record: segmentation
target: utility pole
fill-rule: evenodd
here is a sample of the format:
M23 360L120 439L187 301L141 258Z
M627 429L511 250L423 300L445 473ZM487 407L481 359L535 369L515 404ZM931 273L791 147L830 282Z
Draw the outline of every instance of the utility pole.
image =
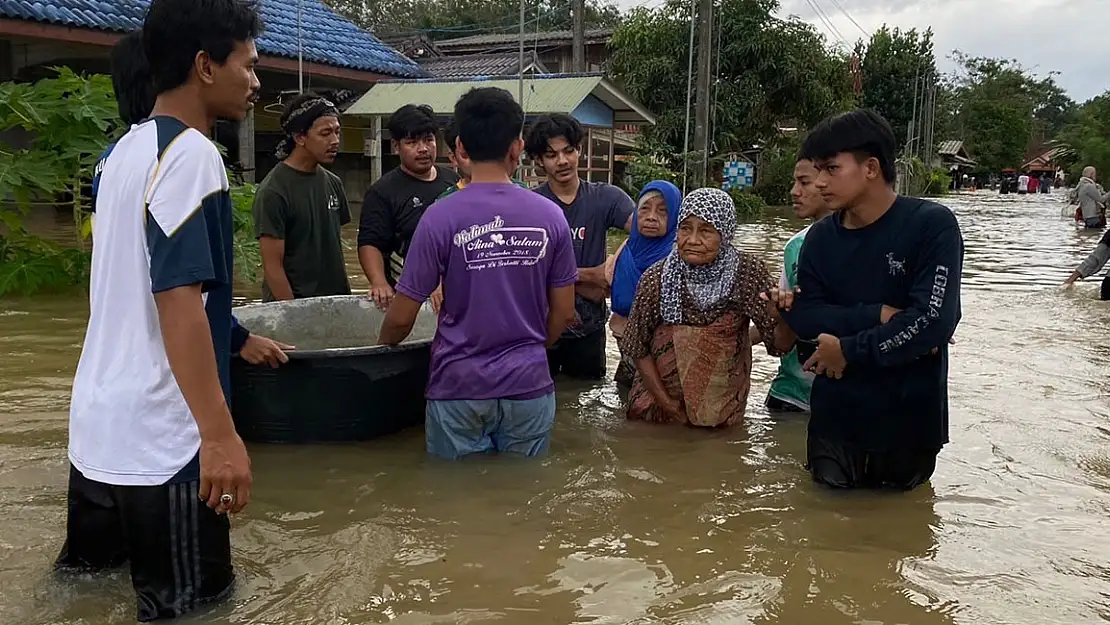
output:
M518 97L520 106L524 109L524 71L525 67L524 56L525 16L525 0L520 0L519 17L519 41L518 39L519 51L518 82Z
M705 186L708 169L708 160L709 128L711 101L712 35L713 0L698 0L698 9L696 17L699 27L696 78L696 93L695 126L692 151L697 154L697 167L693 174L693 182L696 187Z
M573 0L572 8L573 12L572 53L572 71L575 73L586 73L585 47L584 37L585 35L585 0Z

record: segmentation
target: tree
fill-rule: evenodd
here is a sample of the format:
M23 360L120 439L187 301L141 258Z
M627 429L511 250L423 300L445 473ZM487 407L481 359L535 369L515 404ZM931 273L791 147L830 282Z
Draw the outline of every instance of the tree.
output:
M520 0L324 0L330 7L362 27L372 31L381 36L399 35L423 32L433 39L444 39L483 34L506 34L518 32ZM571 28L571 2L555 0L528 0L526 8L526 27L528 31L562 30ZM586 28L612 27L620 20L620 11L610 0L588 0L586 8Z
M904 31L897 28L891 29L884 25L874 33L866 44L859 42L856 47L856 54L861 60L860 65L862 76L862 106L876 110L889 121L900 144L906 141L908 128L916 115L920 115L920 104L923 79L927 77L935 79L937 75L931 28L919 33L915 28Z
M777 16L778 0L718 0L714 11L715 51L713 71L711 154L738 151L775 138L780 126L787 124L813 125L829 114L849 107L853 99L846 57L833 53L813 26L794 18L784 19ZM631 94L657 114L658 124L645 130L645 149L669 155L682 153L686 124L690 6L685 0L670 0L655 9L637 8L625 16L610 42L611 51L610 72Z
M10 293L30 294L38 291L85 285L90 264L81 234L87 235L89 186L96 161L108 144L123 132L109 75L80 75L67 68L58 68L55 76L32 83L0 82L0 133L7 137L0 145L0 197L11 200L0 205L0 222L7 234L0 234L0 297ZM236 202L234 217L237 266L244 278L254 278L259 260L249 197L254 187L235 187L232 192ZM33 205L52 205L72 212L76 234L71 245L61 245L33 236L24 228L24 219Z
M1035 137L1034 132L1041 123L1048 129L1065 122L1072 113L1066 97L1056 84L1052 74L1044 78L1036 78L1015 61L968 56L956 51L952 54L959 67L953 78L954 91L953 122L983 171L992 172L1020 166Z
M1053 145L1060 149L1057 158L1067 166L1073 178L1078 176L1085 166L1094 166L1103 177L1110 172L1110 90L1088 101L1076 109L1073 115L1073 121L1062 130Z
M1078 110L1078 106L1054 80L1055 71L1046 78L1039 81L1035 90L1034 119L1035 117L1034 138L1043 143L1054 139L1070 124L1076 121Z

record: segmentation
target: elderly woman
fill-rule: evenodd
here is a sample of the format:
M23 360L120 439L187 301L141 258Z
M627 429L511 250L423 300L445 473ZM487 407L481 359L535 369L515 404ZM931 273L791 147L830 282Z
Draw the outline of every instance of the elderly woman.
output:
M676 248L665 259L650 268L642 275L620 345L623 354L634 361L637 369L628 405L627 418L657 422L676 422L705 427L732 425L742 419L750 386L751 354L749 323L755 323L771 355L780 355L792 349L796 337L785 323L780 323L777 309L760 296L776 284L761 260L732 246L736 227L735 205L729 195L719 189L703 188L691 192L681 204Z
M642 276L651 266L667 257L674 247L678 223L678 217L682 196L678 187L668 181L652 181L642 188L633 217L631 235L606 262L606 274L611 287L611 302L612 314L609 321L610 330L617 341L623 336L638 284ZM626 395L633 382L635 364L623 356L616 370L615 379L622 393Z

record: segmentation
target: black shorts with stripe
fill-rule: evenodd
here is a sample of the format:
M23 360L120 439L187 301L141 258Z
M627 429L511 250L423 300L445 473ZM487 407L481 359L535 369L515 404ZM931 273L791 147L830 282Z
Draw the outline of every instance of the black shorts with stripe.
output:
M221 599L230 594L234 580L230 549L230 524L226 515L218 515L198 498L199 480L182 481L156 486L115 486L88 480L71 464L68 491L67 536L55 566L61 570L103 570L117 568L128 562L138 604L137 619L144 622L181 616L203 604Z

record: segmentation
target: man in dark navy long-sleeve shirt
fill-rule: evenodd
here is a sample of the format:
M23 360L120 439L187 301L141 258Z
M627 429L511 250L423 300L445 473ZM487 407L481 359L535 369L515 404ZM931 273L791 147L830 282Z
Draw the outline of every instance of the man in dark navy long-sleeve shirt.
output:
M957 220L948 208L929 201L899 196L894 192L894 137L886 120L871 111L855 111L828 119L810 132L801 153L815 162L819 171L816 186L835 213L811 227L802 249L798 272L799 293L783 318L811 348L800 351L806 367L818 374L812 390L807 465L815 480L833 487L911 489L929 480L935 468L936 456L948 439L948 344L961 317L960 290L964 245Z

